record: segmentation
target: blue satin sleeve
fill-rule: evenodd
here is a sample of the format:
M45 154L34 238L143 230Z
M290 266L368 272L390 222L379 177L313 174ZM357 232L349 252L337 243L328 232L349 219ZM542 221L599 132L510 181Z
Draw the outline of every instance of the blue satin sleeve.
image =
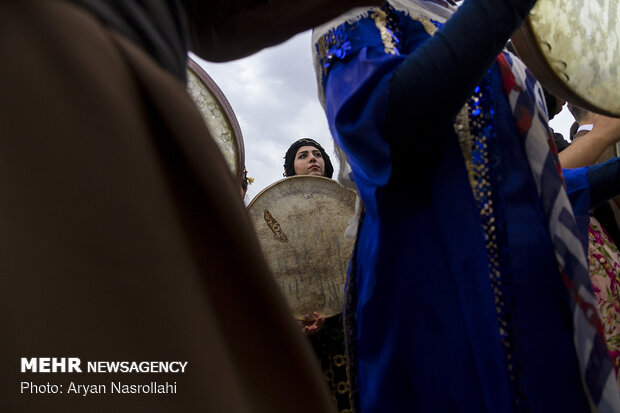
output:
M620 194L620 158L614 158L603 163L595 165L589 166L587 174L590 187L591 207L594 208L614 197Z
M377 39L366 35L372 31L363 21L346 34L353 48L344 59L332 62L325 85L326 111L332 135L347 154L357 183L372 191L387 184L393 172L402 162L394 162L395 150L397 159L409 149L414 149L419 161L429 160L440 151L441 137L447 135L444 130L451 125L453 117L485 73L511 34L518 26L533 4L534 0L516 0L497 2L493 0L468 0L446 24L432 37L412 26L411 33L403 33L400 54L386 54L381 44L375 44ZM401 142L397 147L391 147L388 141ZM427 136L425 140L416 139L417 136ZM473 21L477 30L471 30Z
M581 213L590 209L595 208L612 198L620 194L620 158L613 158L603 163L580 168L563 169L568 194L575 211Z
M620 193L620 158L614 158L606 162L600 164L579 168L563 169L566 185L567 192L583 237L587 238L587 230L591 209L595 208Z
M563 169L566 184L566 188L575 216L580 232L582 243L587 247L588 228L590 219L590 210L599 206L620 193L620 158L614 158L606 162L596 165L579 168Z
M391 174L392 164L390 149L381 132L381 127L385 119L389 89L389 80L394 69L404 60L404 56L383 54L371 47L364 47L357 54L347 61L337 63L331 70L325 87L326 111L330 128L336 142L347 154L349 162L354 172L354 177L363 198L367 204L372 204L369 199L374 199L373 191L387 184ZM367 205L371 213L373 212L372 205Z

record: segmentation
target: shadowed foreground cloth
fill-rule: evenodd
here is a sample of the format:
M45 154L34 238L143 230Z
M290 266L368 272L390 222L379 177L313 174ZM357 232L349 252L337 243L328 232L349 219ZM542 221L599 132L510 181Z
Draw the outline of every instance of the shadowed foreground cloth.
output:
M81 9L62 1L6 1L0 4L0 191L0 323L2 327L0 387L2 391L1 411L113 411L310 412L331 411L331 404L312 352L292 320L262 257L239 195L239 190L183 86L125 38L103 27ZM185 374L95 374L85 372L87 361L188 361ZM80 357L84 374L20 373L20 357ZM110 394L110 381L127 383L176 382L177 395ZM21 381L63 385L63 395L20 393ZM69 384L107 384L108 394L87 396L66 394Z
M204 59L215 61L223 61L245 57L266 47L286 40L301 31L310 29L354 7L377 5L381 4L382 0L233 0L212 0L208 1L182 0L188 12L191 38L193 50Z

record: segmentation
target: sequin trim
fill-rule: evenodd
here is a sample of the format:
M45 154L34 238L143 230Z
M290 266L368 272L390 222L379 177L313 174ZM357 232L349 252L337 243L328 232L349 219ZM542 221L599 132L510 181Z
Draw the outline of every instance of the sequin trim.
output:
M377 28L379 30L385 53L396 55L400 54L397 45L399 44L399 40L394 31L393 21L387 13L381 9L376 9L370 16L374 21Z
M381 8L370 9L370 15L361 14L354 20L345 22L327 32L316 40L315 46L316 58L321 71L321 81L323 89L330 70L335 62L344 60L352 54L357 52L364 46L368 46L367 42L379 47L379 38L386 54L398 55L401 53L399 48L400 40L399 26L403 19L419 22L427 33L432 36L438 31L439 23L426 17L408 14L407 12L396 9L386 2ZM363 39L350 35L358 30L363 31L361 27L366 25L370 18L378 32L373 32L377 35L375 39L370 36Z
M508 274L503 272L509 267L506 256L500 249L499 245L503 243L504 234L500 226L501 216L499 195L493 189L497 187L498 174L493 171L493 152L490 146L495 139L494 114L493 106L490 98L492 94L489 73L474 92L455 119L454 127L464 158L472 191L479 211L481 227L485 237L485 246L487 254L490 283L492 289L498 325L498 334L503 345L509 377L512 384L514 404L520 410L525 409L525 396L518 379L519 364L514 356L515 336L513 331L510 298L506 296L506 285Z
M321 67L323 80L325 80L327 76L332 63L337 60L341 60L348 56L352 50L351 43L346 34L351 23L346 23L332 30L319 39L315 45Z

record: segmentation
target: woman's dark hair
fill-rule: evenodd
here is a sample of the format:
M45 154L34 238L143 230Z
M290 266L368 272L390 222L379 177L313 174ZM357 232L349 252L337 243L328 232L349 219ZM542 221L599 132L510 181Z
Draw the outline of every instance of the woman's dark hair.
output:
M313 146L319 150L324 160L325 166L324 176L328 178L332 178L333 172L333 167L330 158L320 144L314 140L309 138L302 138L293 143L289 148L285 154L284 173L285 177L296 176L294 165L295 157L300 147L305 146Z

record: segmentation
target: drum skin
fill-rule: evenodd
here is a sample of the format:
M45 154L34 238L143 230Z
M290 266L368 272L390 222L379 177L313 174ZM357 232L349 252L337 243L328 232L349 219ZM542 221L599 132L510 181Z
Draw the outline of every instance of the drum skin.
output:
M512 37L513 43L521 58L545 88L567 101L591 111L616 117L620 117L620 8L617 0L539 0L524 24Z
M211 135L216 142L236 180L240 183L244 167L244 148L241 130L235 115L227 99L213 80L193 59L188 58L187 73L187 86L188 92L199 110Z
M302 319L305 314L315 311L326 318L338 314L342 311L344 287L348 266L355 240L345 238L345 229L355 218L355 192L344 188L335 181L324 177L308 176L293 176L274 183L256 196L247 208L257 233L263 252L276 279L287 299L295 318Z

